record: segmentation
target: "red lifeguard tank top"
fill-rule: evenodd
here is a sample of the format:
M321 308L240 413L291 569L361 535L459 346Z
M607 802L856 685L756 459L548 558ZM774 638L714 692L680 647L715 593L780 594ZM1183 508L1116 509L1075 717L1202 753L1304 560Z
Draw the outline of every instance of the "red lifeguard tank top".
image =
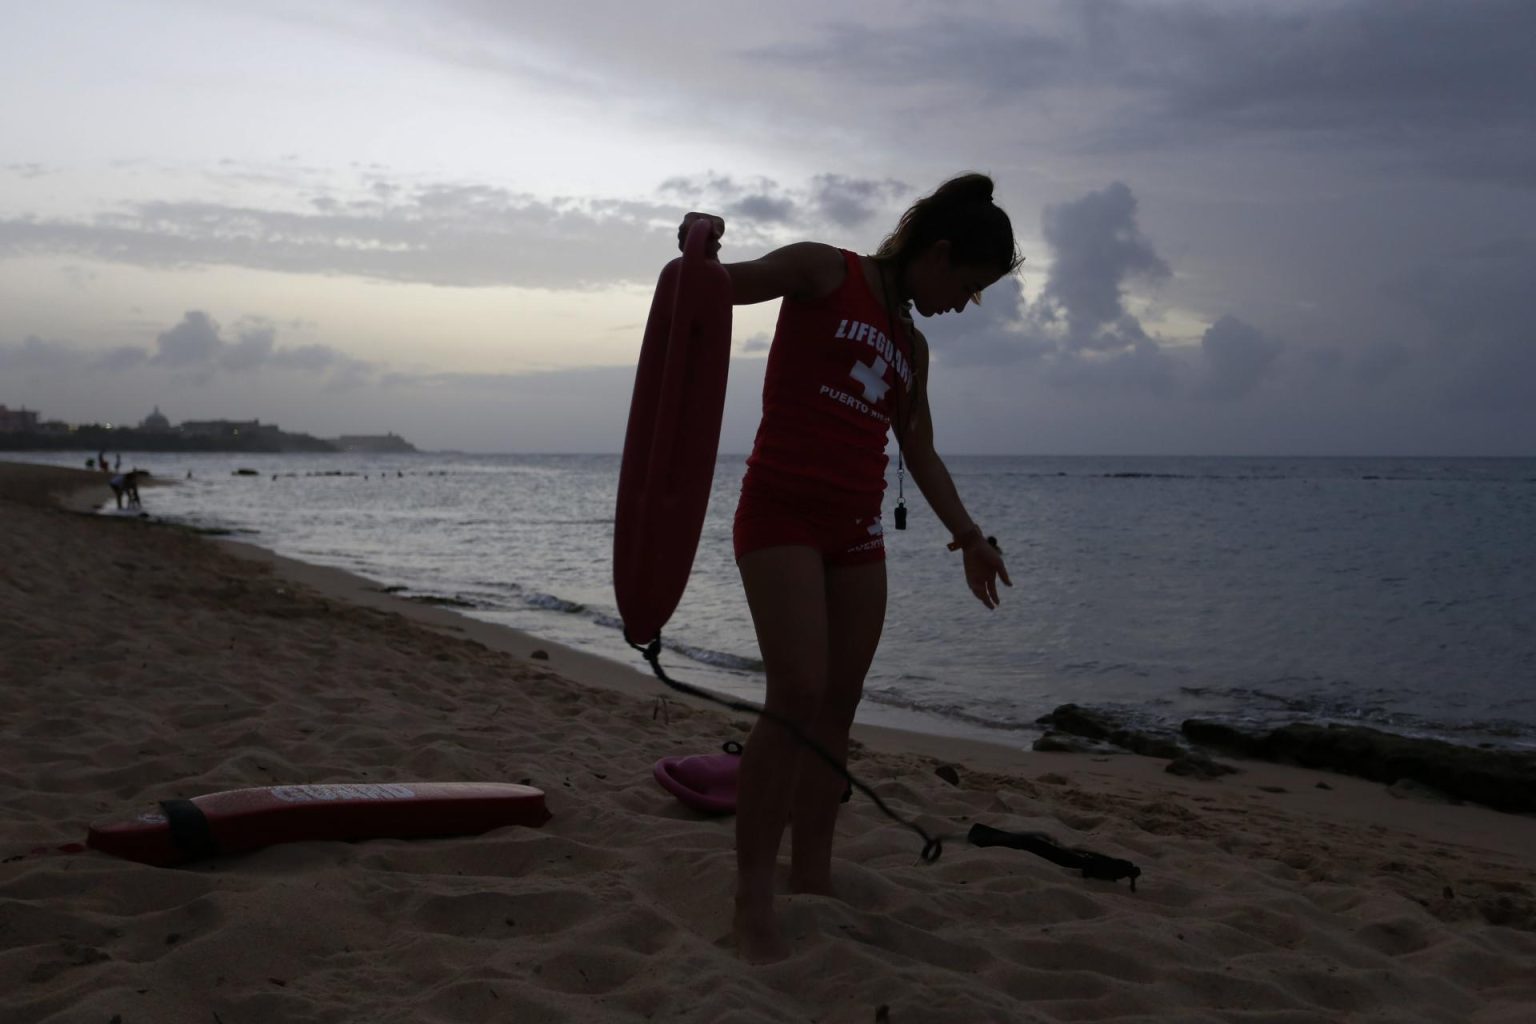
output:
M833 293L811 302L783 299L767 363L763 400L763 416L748 463L744 490L766 487L789 496L810 499L824 509L870 515L877 513L885 487L886 445L898 391L911 389L913 378L908 341L896 342L886 309L868 285L858 254L844 249L845 277Z

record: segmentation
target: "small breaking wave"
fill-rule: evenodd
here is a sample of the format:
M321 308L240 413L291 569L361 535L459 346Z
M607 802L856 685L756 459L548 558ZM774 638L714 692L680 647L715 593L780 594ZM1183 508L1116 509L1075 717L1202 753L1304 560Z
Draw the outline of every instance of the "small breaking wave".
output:
M588 610L587 606L581 603L542 593L532 593L524 596L525 603L532 607L544 610L567 614L585 614Z
M762 673L765 669L762 659L747 657L674 641L663 641L663 647L697 662L718 668L757 673Z
M1178 693L1199 703L1196 708L1184 707L1184 717L1210 718L1250 727L1273 728L1296 722L1370 727L1413 738L1444 740L1455 744L1526 748L1536 747L1536 728L1518 720L1496 716L1482 716L1466 720L1427 716L1401 709L1403 694L1384 688L1367 689L1341 694L1304 692L1293 695L1277 693L1267 688L1239 687L1182 686ZM1270 686L1301 681L1300 677L1288 677L1271 681Z
M931 715L991 730L1006 732L1040 732L1039 726L1032 720L1021 720L1009 717L985 714L974 708L951 703L932 702L914 699L897 694L866 690L863 699L867 702L893 709Z
M735 671L761 673L765 670L764 662L758 658L749 657L664 638L663 649L680 655L693 661L713 667ZM604 613L595 613L591 620L597 625L623 633L623 622L618 617Z
M400 594L404 599L414 602L434 606L465 610L485 608L487 605L456 595L447 595L428 593L417 593L415 594Z

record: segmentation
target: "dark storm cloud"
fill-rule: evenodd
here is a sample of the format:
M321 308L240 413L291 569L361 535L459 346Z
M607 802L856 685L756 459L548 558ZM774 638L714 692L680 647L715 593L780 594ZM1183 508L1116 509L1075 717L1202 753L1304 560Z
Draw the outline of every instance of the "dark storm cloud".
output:
M867 179L857 179L835 174L823 174L815 177L811 185L809 199L811 206L830 224L849 229L862 227L877 215L884 212L889 205L910 193L911 189L903 183L889 179L882 181Z
M954 86L981 90L985 98L994 102L1019 93L1055 86L1084 77L1080 59L1083 43L1076 33L966 16L962 8L941 18L900 25L837 22L818 28L815 42L785 43L747 49L744 55L768 63L783 64L840 77L852 72L862 80L905 87L921 80L917 93L931 93L934 87Z
M633 364L526 373L391 373L379 378L380 392L363 392L353 398L374 406L381 403L392 411L406 436L447 438L438 444L479 446L481 450L612 452L621 448L636 375ZM766 361L760 358L733 358L729 365L719 451L744 454L751 448L761 414L761 395ZM564 414L578 395L585 411L573 422ZM487 424L501 438L500 447L487 449Z
M1283 345L1254 327L1228 314L1221 318L1206 331L1201 341L1201 348L1204 377L1196 384L1196 395L1218 399L1229 399L1242 397L1252 392L1281 353Z
M1058 119L1078 149L1124 154L1139 149L1281 137L1351 149L1366 148L1443 173L1536 187L1536 123L1529 114L1536 99L1536 6L1524 0L1448 3L1441 0L1354 0L1286 5L1181 3L1158 4L1099 0L1058 5L1034 24L960 12L918 22L832 26L814 43L754 50L757 59L902 89L902 102L922 105L962 90L986 105L1027 112L1054 102L1071 116Z
M56 387L75 397L96 393L108 395L128 386L164 387L167 381L180 385L189 383L204 387L220 382L252 392L274 378L286 389L294 382L331 394L375 383L380 367L324 345L277 347L277 325L260 318L247 318L228 333L204 311L188 311L178 323L156 335L152 347L120 346L104 352L68 342L44 340L31 335L15 346L0 343L0 380L25 380Z
M1441 338L1479 338L1502 345L1515 346L1531 342L1530 330L1535 309L1529 288L1536 279L1536 240L1525 238L1506 238L1464 251L1448 253L1443 260L1420 268L1391 285L1392 296L1422 311Z
M1169 278L1171 270L1139 227L1136 198L1128 186L1118 182L1068 202L1046 208L1042 217L1042 233L1051 251L1050 269L1038 299L1028 303L1018 278L1008 277L987 290L982 304L942 328L943 350L936 358L955 368L1020 365L1018 372L1036 372L1053 386L1070 390L1223 399L1239 398L1255 391L1273 367L1284 346L1235 316L1223 316L1207 330L1197 352L1169 347L1150 336L1125 303L1128 287L1135 282L1157 284Z
M1186 124L1203 124L1219 131L1318 133L1440 152L1447 135L1463 139L1470 131L1520 129L1527 147L1536 139L1528 113L1536 90L1536 66L1530 42L1536 35L1536 7L1522 0L1494 0L1465 4L1420 0L1358 0L1348 3L1296 8L1214 9L1184 5L1161 11L1120 6L1115 19L1126 29L1113 44L1140 66L1133 84L1142 84L1158 97L1166 114Z
M1148 338L1144 337L1111 353L1096 353L1089 358L1070 351L1046 362L1043 367L1043 380L1051 386L1069 391L1136 396L1179 397L1187 391L1189 374L1187 360L1170 354L1163 346Z
M832 228L852 229L862 227L878 216L889 215L893 204L912 191L910 187L898 181L855 178L833 173L815 175L805 187L786 185L763 177L741 181L726 175L708 174L670 178L659 187L663 194L675 195L699 208L716 208L730 217L745 217L750 223L741 226L755 235L762 234L760 227L793 227L810 233Z
M1415 354L1409 347L1396 340L1378 340L1365 343L1346 368L1352 380L1366 387L1378 387L1396 377L1415 360ZM1337 349L1315 350L1310 356L1314 366L1321 372L1333 374L1346 365Z
M788 187L762 176L743 182L728 175L706 174L670 178L659 186L659 193L676 197L691 209L719 213L727 219L727 244L762 246L780 229L797 225L804 220L804 202Z
M139 365L206 374L220 372L241 375L270 369L328 378L333 385L351 385L365 380L376 372L372 365L325 345L295 345L285 348L276 347L276 325L264 318L249 318L236 325L231 339L213 317L199 310L189 310L178 323L155 336L154 350L128 347L119 348L110 354L115 368L127 368ZM93 367L108 368L100 360Z
M798 218L797 208L793 202L785 198L760 194L747 196L728 204L723 211L729 217L744 217L755 221L772 225L786 225L794 223Z
M160 332L156 340L157 350L149 361L154 365L176 368L191 367L205 367L213 364L226 346L220 335L219 328L205 312L193 311L186 313L183 320L168 330Z
M260 325L241 330L236 341L227 344L220 358L221 365L234 372L257 368L271 360L278 365L274 359L276 329L269 325Z
M949 366L1006 366L1055 351L1058 345L1030 328L1023 286L1018 277L1010 276L995 283L984 292L982 305L969 307L962 315L952 317L948 314L936 320L920 321L918 326L930 340L934 360Z
M1004 363L1026 358L1046 358L1059 368L1068 363L1081 363L1064 378L1073 383L1099 371L1120 373L1126 367L1144 368L1153 364L1150 355L1157 345L1125 306L1126 289L1135 280L1155 284L1168 278L1171 271L1139 228L1136 199L1127 185L1118 182L1069 202L1047 207L1042 216L1042 234L1051 252L1050 269L1038 300L1026 304L1018 278L1006 278L988 290L980 307L966 312L945 334L954 338L954 363ZM1120 363L1109 356L1132 353L1132 360Z
M1429 332L1424 347L1428 365L1441 380L1447 399L1462 405L1530 410L1536 371L1536 303L1531 298L1531 282L1536 281L1536 238L1509 238L1466 251L1447 254L1442 260L1414 271L1391 284L1390 293L1420 315Z
M767 353L771 346L771 336L763 332L757 332L737 342L737 350L743 354Z
M675 219L678 208L654 203L540 200L489 187L447 185L418 188L402 199L310 197L307 210L266 209L198 202L150 202L88 220L0 219L0 258L55 251L148 267L179 267L218 264L304 274L346 274L387 280L463 286L519 285L528 287L583 288L630 279L636 266L648 267L656 246L657 223Z
M149 357L147 352L142 348L130 346L118 346L92 359L89 365L91 370L104 371L108 374L118 374L135 368L145 363Z
M153 268L228 265L299 274L342 274L396 281L468 287L513 286L558 289L584 289L652 279L657 249L686 208L720 210L731 218L730 238L748 246L772 244L784 228L807 230L868 220L904 188L898 184L822 175L805 187L786 187L765 178L744 182L716 175L665 181L656 199L540 199L487 185L443 184L406 188L375 180L350 195L296 193L294 208L263 208L200 202L148 202L86 220L26 218L0 219L0 259L40 253L60 253ZM191 334L172 339L172 347L195 344Z
M67 372L76 366L75 349L64 343L47 340L34 335L27 335L20 343L12 345L0 345L0 371L19 375L24 372Z
M680 175L665 180L658 185L658 192L684 198L689 198L701 192L719 195L734 196L740 194L741 188L730 176L712 173L687 176Z
M1118 182L1074 201L1047 208L1042 220L1043 235L1053 254L1052 267L1040 301L1042 315L1051 322L1065 321L1067 344L1078 349L1113 350L1128 347L1146 339L1138 322L1123 308L1126 283L1135 277L1154 284L1170 277L1169 268L1141 232L1136 219L1136 198L1125 184Z

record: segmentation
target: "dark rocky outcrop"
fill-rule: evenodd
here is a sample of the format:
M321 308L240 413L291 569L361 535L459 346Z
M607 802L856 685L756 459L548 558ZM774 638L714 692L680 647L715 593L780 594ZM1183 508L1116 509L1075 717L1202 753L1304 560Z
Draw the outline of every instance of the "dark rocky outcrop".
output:
M1464 747L1438 740L1401 736L1361 726L1294 724L1263 731L1245 731L1223 723L1193 719L1183 722L1182 734L1192 743L1249 758L1286 763L1358 776L1390 785L1406 779L1454 798L1509 812L1536 812L1536 753Z
M1205 754L1198 752L1188 752L1182 756L1171 760L1165 770L1170 774L1203 779L1215 779L1223 775L1235 773L1239 771L1236 767L1216 761Z
M1101 751L1100 745L1092 741L1059 732L1051 731L1044 734L1033 742L1032 749L1037 752L1066 753L1089 753Z
M1083 708L1074 704L1064 704L1037 720L1037 724L1044 725L1057 732L1112 744L1141 755L1170 759L1181 757L1186 751L1176 740L1126 728L1104 713Z

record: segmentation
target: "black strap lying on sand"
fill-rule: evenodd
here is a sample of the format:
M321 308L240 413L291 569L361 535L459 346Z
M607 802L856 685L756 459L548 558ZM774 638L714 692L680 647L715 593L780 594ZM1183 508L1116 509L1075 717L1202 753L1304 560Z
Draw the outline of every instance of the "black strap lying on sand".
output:
M807 735L792 721L756 705L719 696L670 678L660 666L661 641L659 635L647 646L636 644L626 636L626 643L644 655L658 678L673 690L718 704L733 710L761 716L785 729L801 743L841 776L847 784L863 793L889 818L919 835L925 841L920 858L931 865L941 857L944 839L959 838L959 833L932 835L914 821L905 818L890 808L878 794L851 774L840 760Z
M972 825L967 837L971 844L982 847L1003 846L1033 853L1061 866L1081 870L1083 877L1116 882L1122 878L1129 878L1131 892L1135 891L1140 869L1129 861L1081 849L1066 849L1046 834L1029 832L1009 832L978 823Z
M190 799L173 799L158 802L168 823L173 843L193 860L216 856L220 851L206 816Z
M718 704L733 710L762 716L784 728L841 776L849 786L868 796L881 812L894 821L919 835L925 842L920 856L925 863L934 864L942 854L944 840L961 838L958 832L932 835L921 826L895 812L868 786L854 777L839 760L792 722L779 715L747 702L728 699L670 678L660 666L661 641L659 636L646 646L636 644L626 636L626 642L644 655L658 678L673 690ZM1009 832L974 823L966 837L975 846L1001 845L1034 853L1062 866L1081 870L1083 877L1111 881L1127 878L1134 893L1141 870L1131 862L1085 850L1064 848L1042 833Z

